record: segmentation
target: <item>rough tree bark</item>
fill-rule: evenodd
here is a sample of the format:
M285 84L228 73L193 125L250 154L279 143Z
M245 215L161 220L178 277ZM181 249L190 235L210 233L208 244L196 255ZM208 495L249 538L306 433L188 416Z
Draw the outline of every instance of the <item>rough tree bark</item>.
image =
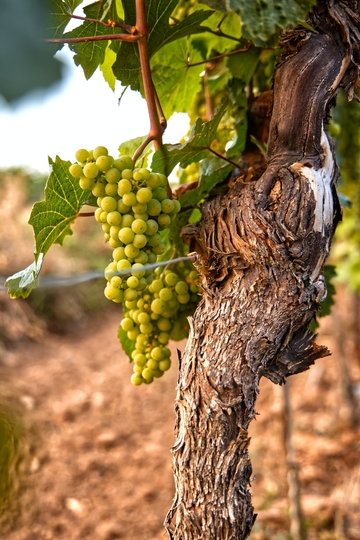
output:
M288 376L306 370L316 359L330 354L327 349L314 343L315 337L307 329L326 293L323 275L323 267L340 212L335 187L338 175L332 144L323 126L340 85L352 96L360 62L359 46L360 0L322 0L308 19L318 34L299 28L286 30L282 37L283 54L276 70L266 169L262 176L247 183L242 178L232 179L227 191L204 204L202 222L188 227L183 233L197 241L197 265L202 275L203 297L191 322L190 336L180 366L176 406L176 442L173 448L176 496L164 524L172 540L243 540L249 535L256 517L251 501L250 489L252 469L248 453L248 425L255 415L255 405L260 377L264 376L281 385Z

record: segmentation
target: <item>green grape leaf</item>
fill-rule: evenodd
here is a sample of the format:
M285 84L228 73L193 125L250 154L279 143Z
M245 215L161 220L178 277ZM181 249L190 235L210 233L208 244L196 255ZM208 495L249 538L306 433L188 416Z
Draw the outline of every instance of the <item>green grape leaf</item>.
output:
M151 62L153 79L165 117L169 118L173 112L187 112L190 106L195 94L201 90L202 81L200 75L204 68L202 64L189 68L188 65L194 63L201 62L202 58L200 53L191 47L191 43L187 38L183 38L170 44L158 51Z
M245 85L249 84L252 78L258 63L259 59L262 49L258 47L253 47L246 52L230 56L227 59L227 65L233 77L242 81Z
M40 254L37 260L33 262L30 266L23 270L15 274L7 279L4 285L8 288L8 292L11 298L20 298L18 297L27 298L31 292L34 288L38 287L39 275L42 266L43 258L43 254Z
M72 7L69 2L65 2L62 0L51 0L49 11L48 36L52 38L61 38L67 25L71 19L71 15L76 6ZM59 49L64 46L61 44L56 48Z
M265 43L280 30L291 24L295 25L300 22L305 21L306 15L316 3L316 0L294 0L289 2L288 0L254 0L250 2L247 0L199 0L203 3L222 12L233 11L239 15L241 19L243 27L243 37L250 39L257 43L260 41Z
M100 66L100 69L103 75L104 79L112 90L115 91L115 87L116 79L112 70L112 66L116 59L116 53L111 47L109 43L106 48L103 62Z
M187 190L184 195L179 195L179 201L182 207L187 207L189 206L194 207L200 204L203 200L207 198L212 189L229 175L233 169L232 165L228 164L223 165L220 159L214 158L209 174L202 174L199 179L199 184L197 188L191 190ZM216 169L211 171L215 165Z
M35 261L41 254L45 255L53 243L59 243L61 246L66 235L71 235L72 233L70 226L78 216L79 211L89 196L90 192L81 189L78 180L73 178L69 173L70 161L63 161L57 156L55 162L49 158L49 164L53 167L45 188L45 201L35 203L30 216L29 223L34 228L35 242Z
M150 59L161 48L170 43L181 38L198 33L206 32L207 28L200 25L213 13L209 10L202 10L196 11L184 20L178 23L169 25L169 21L171 14L179 0L147 0L146 4L147 18L147 22L150 29L148 39L148 51ZM122 86L129 86L134 90L140 90L140 65L137 45L133 43L122 42L117 57L117 59L113 66L113 70L116 78L121 81ZM135 25L136 17L134 0L131 0L124 3L125 19L125 23L131 25Z
M160 172L168 176L179 162L182 168L186 168L189 164L198 162L211 155L209 149L212 142L216 137L217 129L221 119L225 112L228 102L224 99L209 122L205 122L198 118L192 129L188 140L182 144L167 144L162 146L155 152L152 162L152 170L156 172Z
M69 48L76 53L74 57L74 61L76 65L80 65L83 69L86 79L90 79L98 67L103 64L105 60L105 56L108 44L108 40L95 41L76 43L69 43ZM64 35L64 38L83 38L91 36L104 36L119 33L119 28L108 27L101 24L88 21L84 21L84 23ZM102 14L101 6L101 2L96 2L84 8L85 16L89 18L99 20ZM117 21L116 7L113 4L112 11L109 15L110 18Z
M214 32L214 33L207 32L202 34L195 35L192 39L192 46L201 53L203 59L207 59L215 55L226 53L234 49L234 44L234 40L241 38L241 21L238 15L233 12L229 12L225 18L222 12L216 11L206 20L206 27ZM216 34L220 23L221 25L221 31L233 39ZM235 47L239 49L244 47L239 44Z
M118 338L123 349L126 354L129 357L129 361L131 359L131 355L132 353L135 349L135 342L134 340L130 340L127 336L127 332L123 330L121 326L119 326L118 331Z

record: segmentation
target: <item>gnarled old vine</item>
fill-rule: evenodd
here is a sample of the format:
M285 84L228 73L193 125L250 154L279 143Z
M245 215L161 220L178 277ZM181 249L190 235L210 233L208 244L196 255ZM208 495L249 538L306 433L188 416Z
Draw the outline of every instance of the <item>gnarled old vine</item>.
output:
M325 347L317 345L308 327L326 293L323 269L340 211L335 189L338 173L333 147L324 127L338 90L342 87L353 97L360 64L360 0L321 0L308 19L317 33L299 27L283 32L281 44L285 51L279 59L274 82L273 106L269 134L266 172L261 177L250 182L233 180L227 191L204 205L202 222L186 227L185 235L192 236L203 249L196 262L203 276L203 298L192 320L189 340L180 365L176 407L176 442L173 449L176 495L165 524L171 538L175 540L241 540L248 536L255 520L250 491L252 469L248 454L248 425L255 415L255 405L260 377L264 376L281 385L288 376L306 370L316 359L330 354Z

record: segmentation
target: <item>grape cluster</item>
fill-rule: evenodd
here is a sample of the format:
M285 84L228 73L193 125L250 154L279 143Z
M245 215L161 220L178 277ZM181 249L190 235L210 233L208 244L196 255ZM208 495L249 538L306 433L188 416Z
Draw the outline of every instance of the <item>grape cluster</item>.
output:
M188 335L188 325L186 316L192 312L198 301L199 290L196 272L190 263L183 264L174 271L160 269L148 270L145 265L156 263L166 249L161 232L167 228L180 210L180 203L168 196L168 181L164 175L151 172L145 168L135 168L130 156L122 156L116 159L108 155L108 149L100 146L91 151L81 149L76 152L76 162L71 165L69 171L72 176L78 179L82 189L91 191L98 203L94 218L102 225L105 239L113 249L111 261L105 270L106 286L104 293L109 300L123 305L123 317L121 328L133 344L131 359L135 362L132 384L151 383L154 377L160 377L170 366L170 351L166 346L170 339L182 339Z

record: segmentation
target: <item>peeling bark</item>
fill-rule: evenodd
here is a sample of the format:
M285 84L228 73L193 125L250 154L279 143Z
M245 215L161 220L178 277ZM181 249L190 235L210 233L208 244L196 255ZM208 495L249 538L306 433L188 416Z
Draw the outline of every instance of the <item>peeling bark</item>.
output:
M296 29L285 31L281 43L286 49L277 67L274 84L274 99L268 143L267 168L261 177L249 183L234 179L226 192L204 204L202 222L186 227L184 234L195 239L200 249L196 264L202 276L203 297L192 319L189 340L180 364L176 406L176 442L173 448L176 495L165 524L171 540L243 540L250 534L255 519L250 490L252 469L248 454L248 426L254 415L260 377L264 376L281 385L288 376L304 371L318 358L328 355L330 351L314 342L315 338L307 329L326 293L323 269L340 211L335 189L338 173L331 142L323 127L339 87L344 85L350 94L356 81L360 57L357 36L360 18L360 0L337 2L327 0L319 3L309 20L319 33Z

